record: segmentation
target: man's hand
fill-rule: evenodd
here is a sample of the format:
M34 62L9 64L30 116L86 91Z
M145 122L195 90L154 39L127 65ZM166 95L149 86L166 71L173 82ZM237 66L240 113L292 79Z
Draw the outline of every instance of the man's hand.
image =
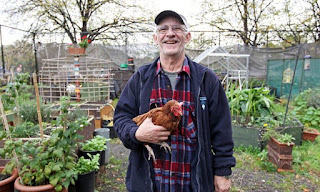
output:
M136 139L140 141L141 142L152 143L156 144L161 142L167 140L169 135L170 135L170 131L169 131L165 128L161 126L154 125L151 118L148 118L140 125L135 134Z
M231 180L230 178L226 178L222 176L219 176L215 175L214 178L215 192L228 192L230 190L231 186Z

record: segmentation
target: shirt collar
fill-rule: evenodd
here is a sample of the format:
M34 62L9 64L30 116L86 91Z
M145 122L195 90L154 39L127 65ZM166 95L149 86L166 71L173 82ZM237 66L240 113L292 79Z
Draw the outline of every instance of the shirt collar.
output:
M190 68L189 66L187 57L185 57L185 60L184 58L182 69L179 73L183 72L187 73L190 78ZM157 62L156 74L157 76L160 72L164 72L161 66L160 60L159 58Z

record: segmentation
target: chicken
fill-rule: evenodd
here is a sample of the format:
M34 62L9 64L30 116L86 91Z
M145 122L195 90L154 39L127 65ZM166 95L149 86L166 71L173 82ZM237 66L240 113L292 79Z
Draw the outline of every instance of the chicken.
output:
M153 123L153 124L164 127L171 132L177 128L181 119L182 113L182 106L183 102L180 102L180 103L175 100L170 100L162 107L160 107L152 109L148 112L140 115L132 119L139 126L144 122L146 118L151 118ZM147 149L149 153L149 160L151 156L155 162L155 156L152 148L147 144L144 145ZM165 149L166 153L168 150L171 154L171 149L169 145L165 142L164 141L160 143L158 143L158 144Z

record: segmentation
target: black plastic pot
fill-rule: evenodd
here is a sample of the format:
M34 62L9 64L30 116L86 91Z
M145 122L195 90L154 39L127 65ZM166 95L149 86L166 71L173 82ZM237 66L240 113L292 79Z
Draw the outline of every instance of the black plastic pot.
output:
M91 154L93 156L99 153L100 155L100 157L99 162L100 166L105 165L105 150L101 151L83 151L81 148L79 151L79 158L83 156L86 159L90 159L88 155L89 154Z
M102 128L108 128L110 130L109 133L109 137L113 139L114 138L118 138L116 131L115 131L113 126L109 126L110 121L103 120L102 123Z
M95 190L95 173L93 170L92 172L85 174L79 174L78 176L78 180L76 182L76 191L79 192L94 192Z

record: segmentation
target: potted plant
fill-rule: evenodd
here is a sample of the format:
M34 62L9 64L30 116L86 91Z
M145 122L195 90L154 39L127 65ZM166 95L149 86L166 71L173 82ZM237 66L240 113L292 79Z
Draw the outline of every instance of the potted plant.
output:
M82 144L81 143L81 148L79 149L80 157L82 156L85 158L90 158L89 155L89 154L93 155L97 154L101 154L100 155L99 165L101 166L105 165L105 151L107 147L106 145L107 139L99 135L97 135L93 137L93 138L86 141Z
M100 166L99 169L101 171L97 171L95 175L96 177L96 178L95 182L98 183L100 182L100 172L103 172L105 167L105 151L107 147L106 145L107 139L99 135L97 135L93 137L93 138L86 141L82 144L79 150L79 157L83 157L82 156L87 159L90 158L89 155L93 155L100 154L99 165Z
M315 141L316 137L319 135L320 135L319 131L318 130L314 128L304 127L303 131L303 135L302 136L303 140Z
M82 35L81 40L78 44L79 47L75 46L71 44L68 48L68 54L71 55L81 55L85 54L85 51L87 47L88 47L91 42L91 40L86 37L88 36L83 36Z
M19 176L14 185L16 189L22 192L27 191L66 191L70 183L74 184L78 174L75 166L77 158L75 152L78 143L77 141L81 137L75 132L87 124L87 117L80 118L75 121L68 122L66 119L68 112L69 102L69 98L62 96L60 108L61 113L53 124L55 125L56 129L52 131L50 137L42 140L33 140L23 143L21 140L7 139L4 146L0 151L2 156L9 156L13 154L13 158L11 160L6 166L4 170L5 173L10 173L14 167L18 168Z
M16 179L18 176L18 174L17 169L13 169L12 173L10 174L5 174L1 172L4 170L4 167L0 167L0 191L7 192L13 192L14 190L14 183Z
M93 156L90 154L88 154L89 158L87 159L86 160L83 156L79 158L77 163L76 168L78 172L78 178L76 182L76 191L79 192L94 192L95 188L95 171L99 170L99 164L100 154L97 154Z
M264 139L268 139L267 150L267 154L269 161L270 161L277 166L277 171L280 172L284 171L293 172L292 165L293 158L292 155L293 146L296 145L292 142L296 139L293 136L287 133L281 134L283 133L278 132L275 128L268 128L266 132L262 135Z

